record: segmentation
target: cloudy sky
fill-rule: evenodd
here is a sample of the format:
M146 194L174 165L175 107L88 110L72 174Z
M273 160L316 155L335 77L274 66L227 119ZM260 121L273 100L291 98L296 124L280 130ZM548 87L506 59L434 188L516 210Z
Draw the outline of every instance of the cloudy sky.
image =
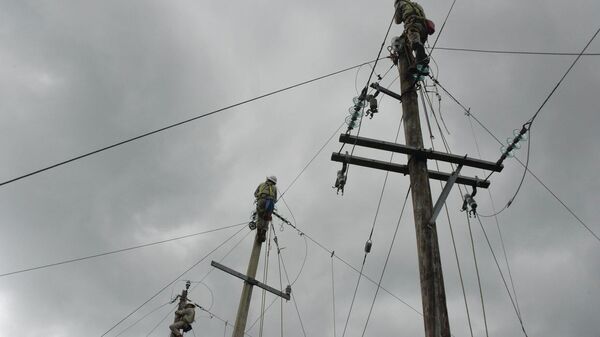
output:
M375 59L393 13L392 1L187 1L22 1L0 0L0 123L1 182L70 158L235 103L306 80ZM343 122L352 99L368 79L370 68L366 66L207 117L0 187L0 274L242 223L250 217L255 186L271 173L278 176L280 192L285 190ZM234 321L242 282L218 270L211 273L210 260L219 260L238 271L245 271L253 234L243 225L204 235L69 264L0 277L0 336L100 336L227 239L226 243L182 277L196 282L189 296L229 323ZM530 174L514 203L496 218L481 218L512 292L498 228L502 235L523 322L529 337L598 336L600 332L600 243ZM600 86L600 56L583 56L539 115L532 129L530 169L592 230L599 234L598 209L600 180L595 173L600 163L597 99ZM470 53L437 49L433 69L442 84L503 141L532 116L575 57ZM488 1L458 0L439 40L438 47L561 52L579 52L598 28L599 1ZM312 238L358 269L373 222L386 173L352 166L343 198L331 188L339 165L328 158L340 147L336 135L285 194L277 209ZM300 315L306 336L342 336L358 274L302 235L275 220L284 264L292 282L299 316L293 302L275 305L265 313L264 335L280 335L282 317L285 336L303 336ZM365 336L424 336L421 307L412 206L409 198L382 282ZM522 330L478 221L471 219L489 336L523 336ZM443 131L454 154L478 156L476 143L484 159L497 161L500 145L476 123L473 127L459 106L440 90L441 100L430 94L449 131ZM379 280L408 186L408 177L392 173L388 178L364 271L372 280ZM458 191L452 191L448 205L474 336L486 335L469 231ZM442 213L438 227L451 330L455 336L471 336L448 220ZM126 336L166 336L172 305L165 305L184 285L178 280L107 334ZM516 189L524 168L509 158L502 173L492 175L491 195L480 189L477 198L482 215L503 207ZM393 142L402 111L397 101L382 97L379 115L363 124L361 135ZM344 336L361 336L377 286L362 278ZM222 321L199 311L194 327L197 336L230 335ZM422 5L439 29L452 1L423 1ZM267 283L279 288L277 251L270 249ZM247 327L259 316L262 294L256 290ZM398 92L397 69L392 69L380 83ZM356 155L388 160L389 154L357 147ZM435 149L444 148L435 120L431 118ZM384 75L392 65L388 59L379 62L374 73ZM441 190L438 182L431 181L434 201ZM600 40L595 40L587 51L600 53ZM393 25L390 37L402 34L401 26ZM425 144L431 146L422 110ZM481 171L464 169L464 175L484 175ZM247 332L259 337L259 323ZM276 297L267 293L265 307ZM404 163L407 158L396 155L395 162ZM263 278L264 254L258 274Z

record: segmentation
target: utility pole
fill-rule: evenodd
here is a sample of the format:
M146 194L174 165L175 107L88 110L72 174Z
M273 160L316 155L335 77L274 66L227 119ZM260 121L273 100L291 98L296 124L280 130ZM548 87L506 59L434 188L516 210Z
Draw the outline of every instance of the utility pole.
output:
M243 337L245 333L245 329L252 295L253 287L257 286L287 300L290 300L291 288L288 284L286 288L285 293L271 287L256 280L255 278L258 266L262 243L268 231L269 222L259 217L257 227L257 231L254 240L250 258L246 274L242 274L215 261L210 262L212 266L217 268L241 279L245 281L242 290L232 337Z
M425 332L425 337L450 337L450 333L436 225L435 221L447 198L454 184L470 185L473 189L470 199L475 195L476 188L489 188L490 181L458 175L464 166L499 172L503 169L502 161L493 162L446 153L424 148L420 122L415 80L409 74L409 69L414 60L413 53L403 46L407 38L403 37L393 39L400 42L392 53L393 59L397 60L401 79L401 95L373 83L369 86L377 91L373 96L382 93L400 101L402 105L405 139L406 144L399 144L370 138L355 136L348 133L340 135L339 141L346 144L405 154L409 157L406 165L350 155L342 155L341 151L332 153L331 160L347 165L354 165L410 175L410 182L417 242L422 302ZM455 171L451 173L427 170L428 159L442 161L457 165ZM431 194L429 179L447 181L434 207ZM358 111L364 106L360 96L354 107L350 108L352 119L348 122L349 127L353 127Z
M427 158L419 155L410 155L407 166L410 177L412 202L416 231L424 324L426 337L450 337L450 333L441 263L437 233L435 222L430 222L433 212L433 205L427 167ZM408 72L413 56L404 51L400 53L398 62L401 82L402 102L402 107L404 122L405 141L408 146L420 149L424 148L420 122L417 95L414 83Z
M243 337L245 331L250 303L252 295L253 285L246 281L243 286L237 313L232 337ZM248 266L246 275L250 278L254 279L257 271L262 244L262 242L259 238L259 234L257 229Z

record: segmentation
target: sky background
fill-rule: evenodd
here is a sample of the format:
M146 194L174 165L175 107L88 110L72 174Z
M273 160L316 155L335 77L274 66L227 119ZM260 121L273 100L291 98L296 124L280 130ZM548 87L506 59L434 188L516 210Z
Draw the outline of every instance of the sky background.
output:
M379 280L397 222L399 229L381 285L388 291L379 292L364 336L424 336L421 309L415 235L410 198L399 222L409 177L390 173L377 219L373 222L386 173L360 167L351 167L344 197L331 188L340 165L328 159L340 147L336 137L354 97L367 80L371 69L366 66L225 111L0 187L0 274L246 222L253 208L253 189L270 174L277 175L282 193L331 136L337 134L289 189L277 210L307 234L356 268L361 268L364 244L374 223L373 246L363 270L372 280ZM0 1L0 154L1 182L81 154L284 87L375 59L393 13L393 1L113 1ZM197 281L189 297L230 323L234 322L242 281L209 266L213 259L239 271L245 271L254 233L241 226L195 237L60 266L0 277L0 336L99 336L227 239L231 239L179 279ZM508 275L499 233L500 227L525 329L530 337L600 336L600 243L539 183L529 174L515 202L496 218L481 218L507 281ZM598 212L600 119L597 101L600 84L600 56L583 56L541 112L532 128L530 169L595 232L599 234ZM440 82L502 141L532 116L575 57L468 53L435 49L432 67ZM486 1L458 0L440 37L438 47L565 52L579 52L598 28L599 1ZM264 335L279 336L282 310L285 336L304 336L298 315L308 336L342 336L358 274L298 232L274 220L284 260L300 315L292 303L276 304L264 314ZM470 219L490 336L524 336L478 221ZM453 153L478 157L493 161L500 157L500 145L476 123L472 128L465 112L440 90L441 100L430 94L450 133L444 132ZM456 187L447 202L475 337L486 335L467 220ZM443 212L437 222L451 330L454 336L471 336L448 220ZM185 285L177 280L106 336L115 336L136 321L122 336L167 336L171 305L166 305ZM503 207L515 191L524 168L514 159L506 160L504 172L492 176L490 193L480 189L477 198L482 215ZM381 96L379 115L363 123L361 136L394 141L402 109L397 101ZM344 336L361 336L377 286L362 278ZM194 329L197 336L230 335L223 322L198 310ZM439 30L452 1L420 1ZM271 246L267 283L279 289L277 250ZM247 328L260 314L261 292L255 291ZM387 161L390 154L356 147L355 154ZM395 67L380 83L399 93ZM392 65L388 58L377 63L375 73L383 76ZM431 117L435 149L443 149L440 133ZM425 145L431 146L424 113L421 109ZM402 32L402 26L394 25L385 45ZM600 40L594 40L587 52L600 53ZM440 194L439 182L431 181L433 200ZM464 168L462 174L484 176L482 171ZM265 258L263 254L258 274L262 280ZM258 323L247 332L259 337ZM393 161L405 164L406 157L397 155ZM267 293L265 307L276 298ZM517 155L525 161L524 147Z

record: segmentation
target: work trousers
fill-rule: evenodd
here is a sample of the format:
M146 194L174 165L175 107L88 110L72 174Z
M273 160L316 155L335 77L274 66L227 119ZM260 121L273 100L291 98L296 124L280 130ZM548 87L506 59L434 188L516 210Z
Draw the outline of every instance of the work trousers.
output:
M184 335L178 330L182 329L188 325L188 323L184 321L177 321L169 326L169 327L171 331L170 337L180 337Z
M424 25L417 20L410 20L407 22L405 22L405 34L408 44L409 49L416 51L416 62L419 63L423 62L427 56L425 51L424 44L427 39L427 34L424 30Z

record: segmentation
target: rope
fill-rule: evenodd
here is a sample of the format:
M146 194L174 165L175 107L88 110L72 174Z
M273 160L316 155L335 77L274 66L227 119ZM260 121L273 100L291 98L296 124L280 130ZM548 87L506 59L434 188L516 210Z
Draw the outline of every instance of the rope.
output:
M444 207L449 226L453 248L457 265L459 276L465 307L469 328L471 337L474 337L473 332L471 319L468 304L462 271L458 254L452 223L449 213L447 203L444 203ZM426 97L433 114L434 109L433 105L427 94L422 92L422 97L425 96ZM430 134L431 147L435 150L435 146L433 140L433 134ZM435 160L436 169L440 171L439 161ZM426 115L427 113L427 106L424 100L422 101ZM438 123L438 128L443 137L443 135ZM440 180L440 188L443 189L442 183ZM459 194L461 193L459 190Z
M269 264L271 234L269 230L268 232L267 243L265 251L265 261L263 271L263 284L268 284L267 280ZM265 306L266 294L266 290L262 289L261 304L261 309L259 329L259 337L263 337L264 319ZM271 225L272 227L272 222Z
M199 264L203 261L209 256L242 231L245 228L243 227L235 233L220 244L215 248L205 255L198 261L179 275L174 280L170 282L153 295L147 300L140 305L122 319L116 323L109 329L100 336L103 337L128 318L149 302L174 283Z
M283 312L283 299L284 298L280 297L280 331L281 337L283 337L284 333L284 327L283 323L284 319ZM281 269L281 260L280 251L279 247L277 247L277 251L278 255L277 254L278 260L278 271L279 277L280 289L283 289L283 285ZM274 230L273 226L270 227L273 229Z
M333 258L336 252L332 252L331 257L331 271L332 287L332 291L333 321L333 337L337 337L336 328L336 309L335 304L336 302L335 297L335 293L334 272L334 260Z
M474 243L471 226L470 219L468 213L465 213L467 220L473 255L476 272L478 283L481 302L483 314L484 324L485 328L486 336L489 337L486 314L482 289L480 275L477 262L475 248Z
M385 273L391 252L393 248L400 224L405 208L410 192L410 186L408 187L399 218L396 226L390 246L384 264L377 286L377 288L372 302L369 311L365 325L361 336L364 337L366 332L366 331L372 312L380 287L383 278Z
M512 297L505 278L503 274L495 254L484 227L479 217L477 217L479 223L489 248L502 279L503 283L508 294L518 319L521 325L522 330L526 337L528 337L522 319L520 312L517 307L515 302Z
M292 301L294 304L299 321L303 334L304 337L308 336L307 335L304 326L296 300L294 295L292 292L291 297ZM281 258L281 264L283 267L284 272L286 277L286 279L290 285L291 285L288 273L287 272L282 254L278 254ZM277 240L276 242L277 248L280 253L280 249ZM273 231L274 233L274 228Z
M369 235L368 241L366 242L371 242L374 230L380 209L381 203L383 198L389 175L389 171L386 171L384 181L379 198L371 229ZM359 274L350 307L347 318L345 323L343 332L342 337L344 337L346 332L349 320L350 319L354 303L361 278ZM395 142L397 142L399 137L400 132L403 119L403 113L400 120L395 138ZM361 275L366 263L368 253L365 249L365 251L362 264L360 273ZM393 161L394 153L392 152L390 156L390 163Z
M335 254L334 257L352 270L360 275L373 284L377 285L377 282L367 275L362 273L359 269L348 262L344 259L339 256L340 255ZM292 225L289 225L293 228L301 235L305 236L307 238L317 246L326 252L331 255L333 252L333 250L329 249L319 242L317 241L311 236L305 232L300 230L296 227ZM384 291L409 308L413 311L421 316L423 316L421 312L416 309L405 301L384 287L382 285L381 287Z
M495 221L501 244L505 261L507 268L512 289L516 305L517 311L521 314L517 297L517 294L510 266L508 259L508 256L503 237L498 216L494 216ZM470 116L467 116L470 126L471 131L475 144L477 152L479 159L482 159L482 157L478 141L471 118ZM496 213L496 209L493 197L491 192L491 188L487 188L488 195L491 203L493 213ZM485 175L485 170L481 169L484 173Z

